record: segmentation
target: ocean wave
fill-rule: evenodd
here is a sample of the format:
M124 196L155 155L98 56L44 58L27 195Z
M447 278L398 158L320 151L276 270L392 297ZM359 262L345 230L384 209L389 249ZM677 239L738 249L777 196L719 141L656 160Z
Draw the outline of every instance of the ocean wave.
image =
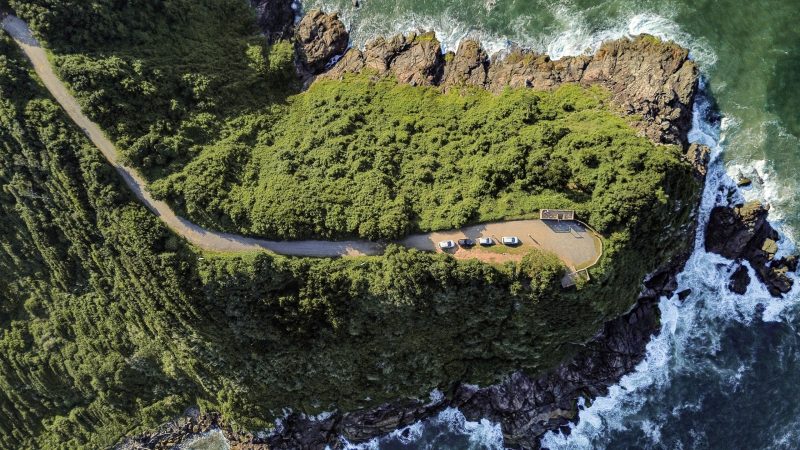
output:
M516 45L546 53L554 59L595 52L604 41L646 33L667 40L672 40L691 50L690 56L706 69L715 64L717 57L707 40L696 38L682 30L672 18L630 6L621 10L614 26L597 28L582 9L565 1L552 3L548 2L541 5L554 19L553 23L545 29L539 29L533 15L525 14L514 15L510 20L509 33L501 34L486 29L480 26L458 20L453 6L433 14L421 14L405 11L401 14L394 12L371 11L368 19L362 19L359 9L335 0L318 0L310 3L315 7L337 12L350 32L352 44L360 49L372 38L422 30L435 31L444 51L456 50L461 40L468 38L479 40L489 55L503 52ZM485 5L488 14L497 7L497 2L487 1Z
M579 411L579 423L572 426L569 436L553 432L547 434L543 441L544 447L552 449L583 449L604 447L614 431L622 431L638 424L645 436L661 439L659 419L641 419L636 416L649 402L658 401L659 394L667 390L675 373L716 371L716 379L734 391L752 361L741 361L735 371L717 367L706 356L721 353L722 330L731 322L748 324L757 317L765 321L785 320L784 313L797 304L800 294L797 276L792 291L780 299L775 299L757 279L751 266L744 261L752 280L744 296L733 293L727 288L729 278L736 265L731 261L704 250L703 237L711 209L718 204L728 204L728 191L735 190L741 198L747 195L738 191L730 174L737 174L738 167L724 165L721 157L727 134L736 130L739 125L737 120L723 120L718 124L707 120L710 103L701 95L695 105L693 127L689 135L690 141L709 145L712 149L712 157L702 199L695 249L678 278L678 291L691 288L692 294L683 302L675 298L662 298L659 306L662 318L660 333L648 344L645 359L616 385L611 387L607 396L596 399L590 407ZM752 164L761 176L759 195L768 195L778 189L776 180L770 176L766 164ZM782 253L795 247L779 224L775 224L782 238L779 242ZM706 439L702 430L693 430L696 445Z
M387 436L373 439L365 443L353 444L342 438L343 449L348 450L377 450L381 448L382 443L389 442L415 448L437 450L436 442L438 437L444 434L448 435L467 436L467 442L459 449L490 450L504 450L502 431L500 425L484 419L477 421L470 421L456 408L446 408L435 417L425 421L417 422L409 426L394 431ZM433 435L425 435L431 430Z

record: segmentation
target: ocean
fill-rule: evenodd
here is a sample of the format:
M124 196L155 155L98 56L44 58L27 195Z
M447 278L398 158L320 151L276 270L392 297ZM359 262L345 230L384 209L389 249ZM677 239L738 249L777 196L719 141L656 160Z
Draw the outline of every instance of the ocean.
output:
M782 232L781 252L792 252L800 231L800 0L657 0L576 0L570 1L514 0L361 0L361 8L355 8L350 0L312 0L303 7L338 11L350 30L354 46L362 46L371 36L433 28L447 49L455 49L463 37L478 37L490 52L502 51L514 43L547 52L555 58L594 50L604 40L646 32L684 45L701 68L703 95L695 107L695 122L689 140L709 144L715 151L702 203L700 234L710 209L717 203L716 188L747 175L755 184L739 192L743 199L759 199L771 205L770 221ZM692 294L682 303L675 298L661 298L662 330L648 346L647 358L608 393L580 411L580 420L568 435L550 433L543 444L552 449L800 449L800 288L796 288L782 299L774 299L754 280L745 295L731 294L726 287L731 261L705 252L699 239L693 254L679 280L681 289L692 288ZM502 435L498 423L466 421L457 411L447 410L437 417L353 448L390 450L407 449L503 449ZM718 110L722 120L712 120L711 110Z

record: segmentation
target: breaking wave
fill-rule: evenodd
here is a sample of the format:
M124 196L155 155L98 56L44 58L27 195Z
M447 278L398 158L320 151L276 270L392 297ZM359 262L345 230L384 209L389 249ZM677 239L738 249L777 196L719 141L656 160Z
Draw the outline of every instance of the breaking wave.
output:
M384 448L414 448L423 450L504 450L502 431L499 424L495 424L485 419L478 421L468 421L461 412L454 408L448 408L439 413L436 417L395 431L386 436L361 444L351 444L344 439L343 443L346 450L376 450Z
M422 30L434 30L445 51L457 49L459 42L466 38L478 39L489 54L500 53L516 45L546 53L555 58L594 52L604 41L646 33L665 39L672 40L691 50L691 56L703 67L708 67L716 63L716 56L708 42L703 39L697 39L682 31L675 21L666 16L629 8L621 12L614 26L598 27L583 10L567 1L557 2L540 2L533 8L547 12L550 22L544 29L539 29L535 16L525 14L513 16L504 33L497 33L476 25L473 20L467 23L458 19L459 15L456 10L460 5L450 7L439 13L429 14L393 10L389 13L371 10L369 17L363 19L359 9L336 0L317 0L310 3L311 7L320 7L329 11L337 11L350 32L353 46L362 48L371 38ZM489 0L484 4L487 15L498 7L498 2Z
M579 423L571 425L569 435L551 432L544 437L543 446L550 449L580 449L603 448L614 433L636 427L655 445L661 440L661 425L667 417L654 417L650 414L639 414L648 402L660 402L659 397L670 385L673 374L689 371L715 371L717 377L732 390L736 390L743 374L751 365L751 361L742 361L735 370L717 367L702 356L716 354L721 351L722 324L734 321L747 324L757 318L764 321L782 320L782 315L788 307L796 305L799 291L796 278L793 290L782 299L774 299L756 278L754 270L746 263L752 281L744 295L738 295L727 290L728 280L735 267L731 260L704 251L703 236L711 209L718 204L728 205L728 192L735 191L734 201L740 201L749 196L738 191L731 175L741 170L734 166L725 168L721 156L727 133L738 123L725 119L719 124L708 120L710 103L702 94L695 105L693 128L689 136L690 141L705 144L712 148L712 159L701 203L695 250L678 278L678 290L691 289L692 293L683 303L675 296L660 300L661 331L648 345L645 359L616 385L611 388L607 396L596 399L592 405L579 411ZM776 189L764 163L754 165L759 175L759 195L767 195ZM783 253L794 248L794 243L781 232L780 248ZM680 408L700 408L701 405L686 404ZM671 412L677 418L680 410Z

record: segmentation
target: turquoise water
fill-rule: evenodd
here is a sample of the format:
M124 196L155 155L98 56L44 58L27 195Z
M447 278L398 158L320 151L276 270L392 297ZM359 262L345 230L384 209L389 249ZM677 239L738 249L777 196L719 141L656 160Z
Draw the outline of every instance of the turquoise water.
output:
M754 186L740 193L743 198L764 200L773 206L771 217L784 235L780 248L788 252L800 236L800 112L800 1L681 1L581 0L556 2L511 0L363 0L361 9L353 8L350 0L316 0L304 6L338 10L352 31L353 45L360 46L372 36L422 28L435 29L446 47L452 49L466 36L479 37L490 51L500 51L513 42L544 51L556 57L591 50L605 39L646 32L684 44L700 66L705 79L704 88L722 116L722 121L698 120L690 138L714 146L717 157L710 174L702 210L706 212L718 201L712 193L720 185L728 185L741 174L757 180ZM544 441L548 448L791 449L800 448L800 292L797 288L782 300L772 300L760 285L752 284L744 296L730 294L725 287L731 262L704 252L700 242L680 279L680 287L694 290L683 305L675 299L661 299L662 331L648 346L648 357L636 370L611 389L611 393L580 413L580 421L569 436L550 434ZM398 449L484 449L504 447L497 424L467 422L454 410L441 416L364 445L359 448ZM698 113L714 107L703 102Z

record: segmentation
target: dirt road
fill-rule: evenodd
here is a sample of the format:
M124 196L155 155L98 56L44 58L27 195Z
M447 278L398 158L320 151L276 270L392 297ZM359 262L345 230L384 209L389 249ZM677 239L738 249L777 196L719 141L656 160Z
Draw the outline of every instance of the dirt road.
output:
M36 72L44 85L73 121L102 153L107 160L119 173L138 199L163 221L168 227L194 245L205 250L223 252L245 252L266 250L285 255L324 257L377 255L383 252L384 246L378 243L360 240L342 241L309 240L299 241L275 241L258 239L207 230L180 217L164 202L154 199L147 190L145 181L136 170L120 163L117 149L98 126L83 114L77 101L55 73L45 51L32 35L26 23L12 15L2 20L2 28L10 34L31 61ZM450 253L459 258L474 258L496 262L520 259L525 248L533 246L554 252L570 267L579 267L596 259L602 250L597 237L577 222L561 223L561 227L566 225L567 229L555 229L553 223L536 220L526 220L492 223L473 226L458 230L409 236L399 243L422 250L438 251L437 242L444 240L466 237L494 236L498 239L503 236L515 235L523 241L519 249L500 252L495 249L458 249Z

